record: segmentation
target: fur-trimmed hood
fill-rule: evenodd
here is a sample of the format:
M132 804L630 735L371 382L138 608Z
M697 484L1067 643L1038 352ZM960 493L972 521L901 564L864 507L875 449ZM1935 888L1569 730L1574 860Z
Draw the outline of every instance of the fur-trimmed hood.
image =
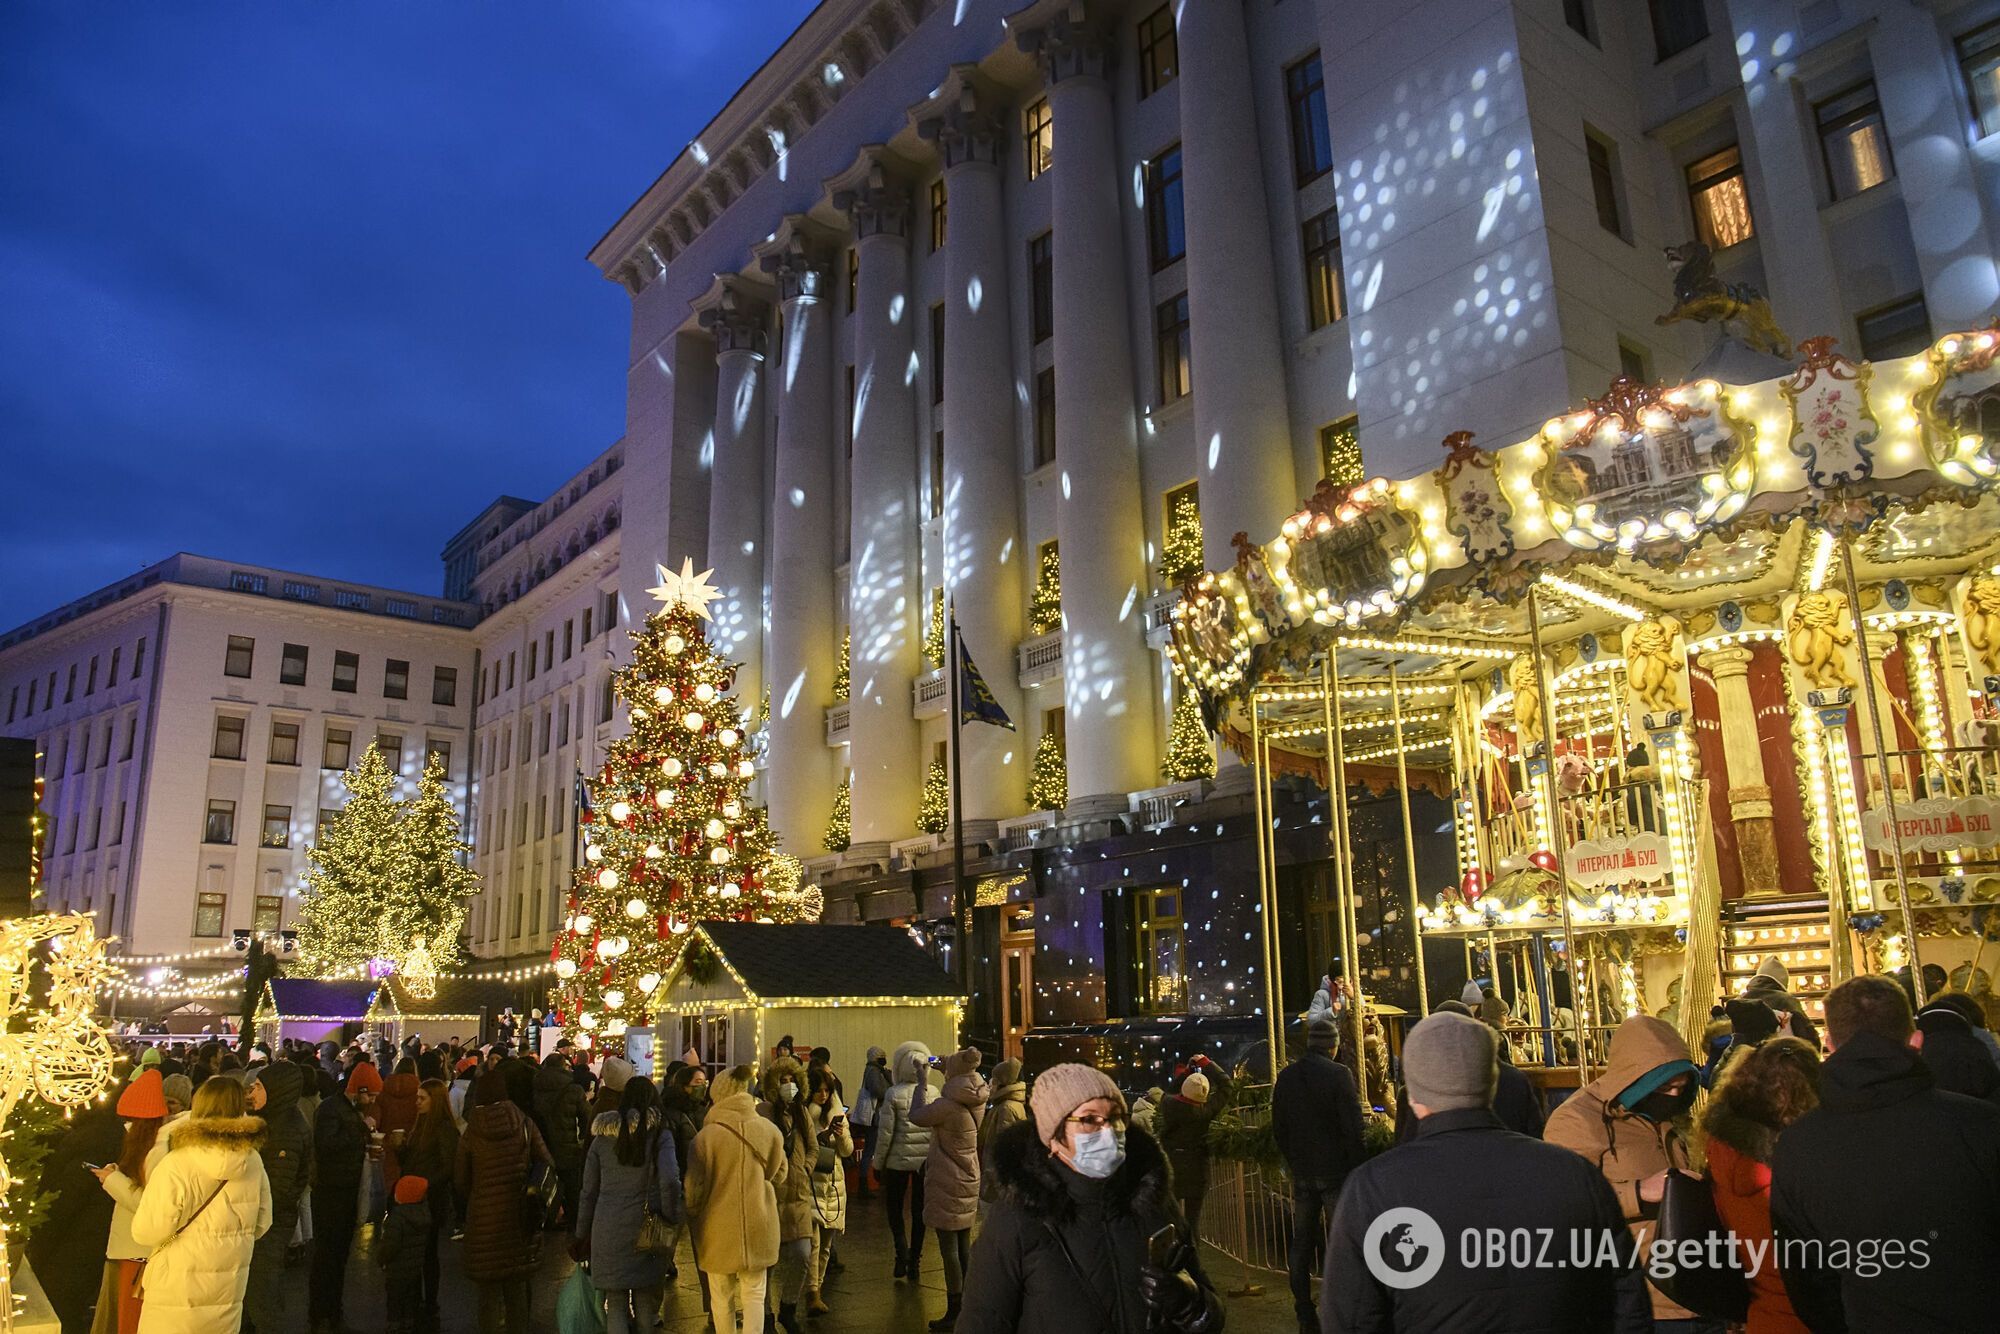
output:
M173 1149L212 1148L256 1153L265 1140L266 1124L263 1118L251 1114L239 1117L185 1117L178 1122L172 1136Z
M1741 1155L1759 1163L1769 1164L1779 1133L1778 1129L1747 1115L1733 1104L1724 1092L1712 1097L1702 1117L1701 1128L1707 1140L1722 1142Z
M1051 1156L1047 1145L1039 1138L1034 1121L1030 1118L1005 1130L995 1138L992 1149L992 1167L1003 1197L1036 1221L1067 1222L1074 1214L1076 1207L1063 1177L1070 1171ZM1145 1207L1164 1208L1169 1192L1169 1167L1155 1139L1142 1128L1127 1127L1125 1160L1106 1182L1105 1205L1115 1213L1138 1213Z
M619 1130L622 1113L617 1110L598 1114L592 1121L590 1130L591 1136L616 1136ZM661 1125L661 1117L658 1109L647 1111L644 1124L649 1128Z

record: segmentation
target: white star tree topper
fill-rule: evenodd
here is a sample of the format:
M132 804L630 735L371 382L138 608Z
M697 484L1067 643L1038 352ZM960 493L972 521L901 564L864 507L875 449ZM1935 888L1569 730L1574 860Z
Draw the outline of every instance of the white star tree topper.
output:
M656 563L656 570L660 583L647 591L665 607L684 606L705 620L712 620L706 604L721 597L723 593L708 582L713 569L695 573L691 558L684 558L682 571L675 573Z

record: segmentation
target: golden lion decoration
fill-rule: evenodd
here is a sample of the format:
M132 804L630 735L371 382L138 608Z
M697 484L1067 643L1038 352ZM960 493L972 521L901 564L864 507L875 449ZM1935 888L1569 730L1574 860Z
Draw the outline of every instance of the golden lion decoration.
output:
M1678 646L1682 626L1674 617L1667 616L1643 620L1630 629L1625 648L1628 689L1641 714L1666 714L1688 709L1684 687L1685 662Z
M1507 679L1513 691L1513 711L1518 744L1524 752L1530 747L1543 741L1545 729L1538 664L1530 653L1516 656L1509 668Z
M1849 651L1855 640L1844 593L1829 589L1800 594L1787 620L1785 644L1788 658L1811 690L1851 689L1857 682Z
M2000 675L2000 579L1989 575L1978 575L1969 579L1964 586L1961 615L1966 644L1976 657L1986 676Z

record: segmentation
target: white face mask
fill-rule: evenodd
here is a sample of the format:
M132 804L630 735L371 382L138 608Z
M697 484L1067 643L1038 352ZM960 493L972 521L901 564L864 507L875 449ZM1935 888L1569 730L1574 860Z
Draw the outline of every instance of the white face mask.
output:
M1072 1144L1071 1163L1074 1170L1084 1177L1100 1180L1109 1178L1124 1161L1126 1153L1123 1133L1108 1127L1077 1136Z
M781 1084L780 1091L783 1101L790 1102L796 1099L798 1091L798 1084L788 1081Z

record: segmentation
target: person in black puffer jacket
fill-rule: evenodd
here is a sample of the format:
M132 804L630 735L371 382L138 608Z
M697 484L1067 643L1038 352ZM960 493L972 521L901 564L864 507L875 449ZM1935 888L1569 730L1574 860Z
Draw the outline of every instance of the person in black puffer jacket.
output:
M1002 1189L973 1248L956 1334L1222 1334L1224 1308L1201 1269L1190 1232L1172 1196L1167 1163L1156 1142L1143 1131L1126 1129L1124 1097L1106 1075L1086 1065L1058 1065L1039 1075L1030 1098L1031 1118L1003 1131L993 1143L993 1164ZM1164 1269L1151 1264L1150 1239L1170 1230L1174 1254Z
M281 1334L285 1329L285 1274L287 1253L297 1222L300 1200L311 1178L313 1163L312 1131L299 1105L306 1086L306 1071L294 1063L280 1062L262 1066L248 1093L251 1111L265 1120L265 1138L260 1153L270 1186L272 1209L271 1225L254 1244L244 1305L247 1326L263 1334Z
M561 1184L564 1228L575 1221L590 1119L588 1094L573 1078L570 1045L565 1038L535 1071L533 1082L534 1118L543 1132Z
M1200 1215L1207 1188L1210 1154L1207 1142L1208 1126L1228 1100L1231 1086L1227 1076L1205 1056L1198 1055L1191 1060L1192 1070L1184 1079L1179 1092L1163 1101L1154 1120L1154 1133L1171 1166L1172 1189L1191 1230L1198 1236Z

